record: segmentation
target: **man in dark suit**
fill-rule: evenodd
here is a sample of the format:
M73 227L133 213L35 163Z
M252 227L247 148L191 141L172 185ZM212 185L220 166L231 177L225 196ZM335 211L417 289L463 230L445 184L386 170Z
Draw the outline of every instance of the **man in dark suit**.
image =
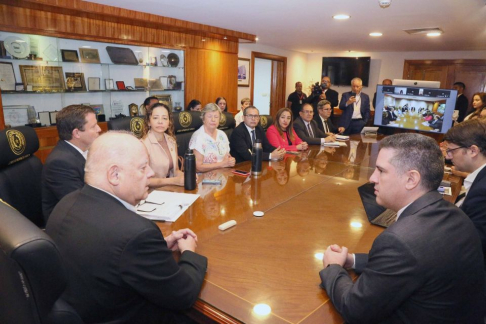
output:
M469 106L468 100L466 96L465 97L464 92L466 85L462 82L455 82L453 85L453 89L458 91L458 93L456 101L455 110L459 111L457 122L462 122L466 116Z
M480 240L471 221L459 208L444 200L437 190L443 177L444 165L442 153L434 140L423 135L409 133L389 136L381 141L375 170L370 179L374 184L377 203L397 212L397 221L380 234L374 241L369 254L348 254L347 248L333 245L326 249L323 260L324 269L320 273L323 287L347 323L483 323L483 291L484 287L483 260ZM344 268L353 268L361 275L354 283Z
M464 186L466 190L464 197L460 197L456 204L467 214L474 224L481 238L486 269L486 167L486 121L479 119L472 119L456 125L447 132L444 138L446 146L446 158L450 159L455 166L456 170L471 173L464 179Z
M75 309L85 323L185 323L188 319L178 311L191 307L198 297L207 268L207 259L195 253L197 237L190 229L178 230L164 238L156 223L135 213L137 204L148 196L149 182L154 173L150 167L147 151L141 142L131 134L114 132L109 132L100 136L91 146L86 165L86 186L64 197L54 209L49 219L46 230L58 247L67 270L68 286L62 298ZM181 255L177 263L173 256L174 251L180 251Z
M341 133L345 130L342 127L338 128L334 125L330 118L332 110L331 103L327 100L323 100L318 103L317 108L318 114L313 117L317 123L318 128L326 134L330 135L332 134Z
M243 113L243 122L235 128L230 137L230 146L231 154L236 160L236 164L245 161L251 161L251 152L253 148L254 141L258 139L261 141L263 150L263 160L278 160L283 158L286 152L285 148L274 148L269 142L262 127L258 125L260 118L259 112L257 108L253 106L248 106Z
M42 178L42 201L43 215L46 221L58 201L67 194L84 186L84 168L88 149L93 141L98 137L101 130L97 123L95 112L91 107L83 105L72 105L64 108L57 113L56 120L58 133L60 139L56 146L49 155L43 167Z
M330 78L327 76L322 76L320 88L322 89L318 92L313 91L311 95L308 97L307 102L313 105L314 111L315 116L318 114L317 109L317 104L322 100L328 100L331 104L331 108L337 107L339 103L339 95L337 91L331 89L332 84ZM331 119L335 116L332 109L331 111Z
M317 122L313 118L314 112L313 107L307 103L302 106L300 113L300 117L295 120L293 124L294 129L298 137L310 145L320 145L326 142L332 142L336 140L334 134L327 134L322 131L318 128Z
M388 79L384 79L382 82L382 85L387 86L391 86L392 84L392 80ZM373 106L376 110L376 91L374 94L372 104L373 102Z
M359 134L368 121L370 116L370 103L369 96L366 94L361 92L362 88L362 80L359 78L354 78L351 82L352 91L350 92L343 93L339 107L343 112L339 121L339 126L345 128L344 135Z

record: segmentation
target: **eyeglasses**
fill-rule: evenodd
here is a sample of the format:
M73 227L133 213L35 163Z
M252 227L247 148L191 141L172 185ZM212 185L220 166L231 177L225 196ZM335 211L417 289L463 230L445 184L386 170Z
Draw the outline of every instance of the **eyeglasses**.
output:
M311 111L301 111L305 114L312 114L315 112Z
M447 155L451 155L452 152L459 149L463 148L467 148L463 146L459 146L459 147L451 149L446 149L445 151Z
M247 117L253 119L258 119L261 117L258 115L253 115L247 114L249 115L244 115Z
M318 108L318 110L331 111L331 108Z

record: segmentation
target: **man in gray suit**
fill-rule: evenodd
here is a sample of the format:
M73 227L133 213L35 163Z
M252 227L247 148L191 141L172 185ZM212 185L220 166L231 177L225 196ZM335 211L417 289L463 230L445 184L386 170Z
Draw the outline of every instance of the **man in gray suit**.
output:
M336 308L348 323L483 323L483 295L484 283L481 242L472 222L459 208L444 200L437 190L443 176L443 157L437 143L432 139L419 134L396 134L381 140L375 171L369 180L375 184L376 203L398 212L396 221L375 239L369 254L348 254L348 248L334 245L327 248L323 260L324 269L320 273L322 284ZM362 275L354 283L344 268L353 268Z
M310 104L306 103L301 108L299 113L300 117L296 118L293 125L295 131L299 138L306 142L310 145L320 145L326 142L332 142L336 140L334 134L327 134L322 131L318 128L317 122L313 119L314 113L313 107Z

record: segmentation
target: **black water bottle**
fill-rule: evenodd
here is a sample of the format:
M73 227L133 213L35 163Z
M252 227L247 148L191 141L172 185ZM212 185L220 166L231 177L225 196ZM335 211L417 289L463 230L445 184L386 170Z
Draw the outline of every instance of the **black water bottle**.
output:
M262 169L263 151L261 141L260 139L256 139L254 145L253 144L252 159L251 175L256 176L261 175Z
M195 156L192 149L188 149L185 154L184 159L184 186L185 190L194 190L196 187L196 165Z

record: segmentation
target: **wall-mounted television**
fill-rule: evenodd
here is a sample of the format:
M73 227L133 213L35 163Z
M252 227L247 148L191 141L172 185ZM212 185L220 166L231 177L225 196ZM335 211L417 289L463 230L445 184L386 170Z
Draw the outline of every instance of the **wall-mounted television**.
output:
M363 86L368 86L370 69L370 57L323 57L322 62L322 76L329 76L333 85L344 86L350 86L351 80L356 77L362 78Z
M374 122L375 126L415 130L425 132L446 133L448 129L452 126L452 117L454 112L457 95L457 90L430 88L399 86L389 86L377 85L376 102Z

